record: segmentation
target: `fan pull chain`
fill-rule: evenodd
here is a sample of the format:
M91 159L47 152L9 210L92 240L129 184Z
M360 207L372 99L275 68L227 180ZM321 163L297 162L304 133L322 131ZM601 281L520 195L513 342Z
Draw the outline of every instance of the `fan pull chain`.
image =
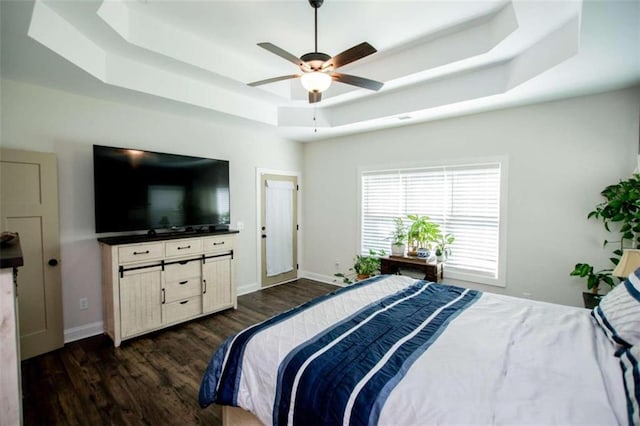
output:
M314 129L314 133L317 133L317 120L316 116L317 114L317 106L314 106L313 113L313 119Z

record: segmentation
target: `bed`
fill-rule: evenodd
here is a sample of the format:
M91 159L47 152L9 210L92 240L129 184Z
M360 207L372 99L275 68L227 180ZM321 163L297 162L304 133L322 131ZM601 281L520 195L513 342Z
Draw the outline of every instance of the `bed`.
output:
M345 287L250 327L230 338L214 353L202 379L199 401L202 408L214 403L229 407L239 407L250 413L225 409L225 413L246 413L244 419L257 420L263 424L378 424L401 425L428 424L638 424L638 350L640 327L626 316L621 320L614 315L621 302L611 297L611 303L601 302L600 315L591 315L589 310L498 295L398 276L380 276ZM633 320L639 320L640 293L631 314ZM627 291L621 283L609 294Z

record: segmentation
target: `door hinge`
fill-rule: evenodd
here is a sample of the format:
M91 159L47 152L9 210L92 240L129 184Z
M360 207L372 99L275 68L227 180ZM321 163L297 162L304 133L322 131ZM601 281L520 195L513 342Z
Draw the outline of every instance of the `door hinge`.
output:
M299 270L299 264L296 264L296 270Z
M299 224L296 225L296 230L299 230Z
M299 185L296 185L296 190L299 191Z

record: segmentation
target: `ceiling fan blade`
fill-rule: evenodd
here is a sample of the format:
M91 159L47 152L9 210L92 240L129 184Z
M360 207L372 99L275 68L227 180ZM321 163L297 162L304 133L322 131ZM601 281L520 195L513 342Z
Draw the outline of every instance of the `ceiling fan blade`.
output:
M339 73L334 73L330 75L332 76L333 80L343 83L360 87L376 91L383 87L384 83L369 79L352 75Z
M325 62L322 66L323 70L324 69L331 67L335 69L360 59L377 52L377 50L367 42L363 42L333 57Z
M254 87L279 81L296 78L300 77L300 75L296 74L292 74L294 75L289 75L276 77L259 81L248 83L248 86Z
M302 68L306 68L306 63L299 58L292 54L271 43L267 42L261 42L257 45L293 63Z
M322 92L309 92L309 103L316 103L321 101Z

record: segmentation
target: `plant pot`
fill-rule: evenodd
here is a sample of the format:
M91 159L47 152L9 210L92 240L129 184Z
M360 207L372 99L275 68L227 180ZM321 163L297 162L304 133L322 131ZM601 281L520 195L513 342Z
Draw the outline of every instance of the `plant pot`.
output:
M391 255L394 256L403 257L405 252L405 244L392 244L391 247Z
M437 262L442 263L446 261L446 255L442 254L444 255L440 255L436 256L437 260Z
M431 251L427 248L418 248L417 253L417 257L427 259L431 256Z
M359 281L360 281L370 278L370 275L368 274L357 274L356 278L358 282Z
M592 309L599 305L600 301L605 296L600 294L595 294L592 292L583 292L583 300L585 308Z
M417 246L409 246L407 250L407 256L417 256L417 250L418 250Z

